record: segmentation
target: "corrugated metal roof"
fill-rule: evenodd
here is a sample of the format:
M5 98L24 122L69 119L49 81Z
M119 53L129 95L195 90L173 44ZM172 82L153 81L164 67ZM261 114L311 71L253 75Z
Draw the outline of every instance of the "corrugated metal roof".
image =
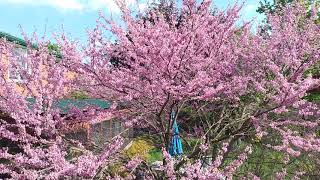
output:
M56 106L63 112L68 112L71 107L75 107L81 109L83 109L89 106L92 106L103 109L106 109L110 107L110 104L107 102L102 100L96 99L84 99L80 100L72 99L61 99L57 102Z
M55 108L56 107L59 108L62 113L67 113L71 108L76 107L74 108L84 109L87 107L93 106L97 108L106 109L107 109L110 107L110 103L107 102L99 99L80 99L82 100L74 99L61 99L54 103ZM26 100L30 102L30 107L32 107L32 104L35 103L35 99L33 98L29 98Z

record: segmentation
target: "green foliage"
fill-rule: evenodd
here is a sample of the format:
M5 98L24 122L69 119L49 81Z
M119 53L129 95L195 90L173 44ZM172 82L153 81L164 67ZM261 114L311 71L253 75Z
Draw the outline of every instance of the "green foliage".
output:
M48 48L50 54L54 55L58 58L62 58L61 52L61 48L56 44L52 43L49 43Z
M320 102L320 92L316 92L314 93L310 93L306 96L303 98L305 99L312 102Z
M261 102L266 98L264 94L263 93L255 92L253 93L248 93L244 95L240 96L240 101L244 104L248 104L253 102L257 102L259 103Z
M320 4L320 0L277 0L275 4L275 0L274 1L273 3L268 0L262 0L264 1L260 1L260 5L256 11L259 13L267 15L281 12L285 7L290 5L295 2L298 2L303 3L304 7L305 6L307 13L307 17L305 18L310 18L311 16L311 12L310 10L313 5L319 8ZM318 12L318 17L315 21L315 23L320 23L320 12ZM272 27L268 27L269 30Z
M200 145L201 141L198 140L200 139L193 138L189 138L187 139L183 139L183 149L185 154L190 154L194 149Z
M129 172L125 169L123 164L119 162L118 162L116 163L115 163L107 167L107 171L109 175L110 174L112 177L119 176L123 178L127 177L129 174Z
M69 147L67 153L68 151L67 155L67 159L70 160L78 157L82 155L83 155L83 151L82 150L75 147L71 147L73 146Z
M162 161L163 159L163 157L161 149L157 148L155 148L149 151L149 157L147 161L148 163L152 163L156 161Z
M262 0L264 1L260 1L260 6L257 10L258 13L264 13L266 14L273 13L280 10L288 4L289 4L295 1L296 0L278 0L277 3L278 4L273 3L268 0Z
M136 157L138 157L145 161L149 161L147 160L151 157L150 156L149 152L153 149L154 149L154 146L147 141L143 139L135 139L134 141L133 139L131 146L127 149L124 150L123 153L124 156L130 159L132 159Z
M290 161L286 164L283 163L285 157L284 153L267 148L259 142L253 144L252 150L252 154L249 155L247 160L240 167L234 177L234 179L238 179L243 178L244 175L250 172L256 175L262 179L275 179L274 174L280 171L284 168L286 168L288 173L289 178L293 178L295 171L306 171L306 177L311 176L316 172L316 164L313 159L305 154L295 158L290 159ZM238 158L239 153L241 153L243 148L248 144L244 141L240 141L234 145L231 153L229 154L224 163L224 167L230 163L234 160Z
M260 1L260 5L256 11L259 13L264 14L268 14L278 12L282 10L285 7L295 2L299 2L304 3L304 4L306 7L306 9L310 9L309 8L312 4L316 5L316 6L320 4L320 1L318 0L277 0L277 3L272 2L269 0L262 0L264 1Z
M315 64L305 72L306 77L308 75L314 76L312 77L316 78L320 78L320 60L319 62Z
M89 96L86 92L82 91L74 91L70 93L70 98L75 99L88 99L89 97Z

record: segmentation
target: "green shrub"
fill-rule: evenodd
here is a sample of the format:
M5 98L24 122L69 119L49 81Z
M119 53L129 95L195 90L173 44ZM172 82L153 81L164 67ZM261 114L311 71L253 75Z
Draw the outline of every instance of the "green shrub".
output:
M151 163L158 161L162 161L163 159L163 157L161 149L153 148L155 149L153 149L149 151L149 155L148 162Z
M317 93L311 93L304 97L304 99L305 99L312 102L320 102L320 92L315 92Z
M155 148L154 147L150 142L149 142L145 140L141 139L135 139L137 140L133 140L131 146L123 151L124 156L130 159L137 157L141 158L142 160L147 161L150 157L149 151Z
M112 177L119 176L123 178L127 177L129 174L122 163L118 162L119 163L115 163L107 167L107 171L109 175L110 174Z
M72 92L71 92L69 96L71 97L69 98L76 99L88 99L89 97L89 96L86 92L82 91L74 91Z

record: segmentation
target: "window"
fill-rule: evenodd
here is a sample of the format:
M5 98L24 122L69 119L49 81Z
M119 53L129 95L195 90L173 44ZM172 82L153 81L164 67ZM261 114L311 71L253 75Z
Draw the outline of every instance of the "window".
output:
M103 134L105 138L105 140L109 140L111 135L110 123L111 122L107 120L107 121L102 122L103 124Z
M116 120L112 122L112 135L113 137L118 135L122 132L121 129L121 122Z
M95 124L93 126L93 133L92 131L93 138L93 142L96 144L101 144L101 139L102 141L101 136L101 124L99 123Z
M26 59L27 51L24 49L20 48L16 48L15 50L14 48L12 55L14 57L10 58L9 67L9 79L14 81L21 82L23 81L23 79L20 73L21 70L26 70L27 68Z

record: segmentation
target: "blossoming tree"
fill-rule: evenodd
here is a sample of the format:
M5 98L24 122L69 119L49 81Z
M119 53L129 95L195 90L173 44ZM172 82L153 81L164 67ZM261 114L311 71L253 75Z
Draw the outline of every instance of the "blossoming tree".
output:
M193 0L184 0L181 11L165 17L159 12L153 9L146 15L150 21L143 19L136 19L123 2L119 2L122 13L122 23L117 23L106 18L102 14L96 29L89 34L88 44L84 49L82 56L76 56L68 62L72 68L85 76L84 84L87 90L98 97L125 103L128 111L117 114L129 125L135 125L147 127L159 133L162 139L164 149L168 150L171 135L172 121L169 114L174 110L178 114L183 108L194 103L201 104L217 114L211 119L209 124L201 126L203 132L201 136L203 145L192 153L188 158L199 158L201 153L226 140L243 138L255 136L259 139L268 139L265 147L286 153L289 158L299 156L301 152L319 153L319 138L316 134L319 126L319 110L317 105L302 99L308 90L319 85L319 81L304 74L307 69L319 60L319 25L312 22L317 15L315 8L310 19L305 19L306 13L303 7L297 3L283 9L282 14L276 14L270 15L269 19L272 29L268 32L252 34L250 22L240 26L237 23L241 7L237 6L230 7L224 12L217 11L213 16L209 8L211 1L206 0L198 4ZM217 152L212 163L214 168L207 168L207 174L200 170L200 165L186 166L194 169L189 171L201 173L194 175L204 178L218 172L222 159ZM223 170L224 176L230 177L235 170L245 158L245 153L230 167ZM110 32L117 38L115 43L104 38L105 32ZM178 171L180 167L185 167L186 160L182 160L170 169ZM67 47L63 52L77 54L75 47L72 52ZM79 62L83 58L87 59L87 63ZM250 144L245 151L250 152Z

